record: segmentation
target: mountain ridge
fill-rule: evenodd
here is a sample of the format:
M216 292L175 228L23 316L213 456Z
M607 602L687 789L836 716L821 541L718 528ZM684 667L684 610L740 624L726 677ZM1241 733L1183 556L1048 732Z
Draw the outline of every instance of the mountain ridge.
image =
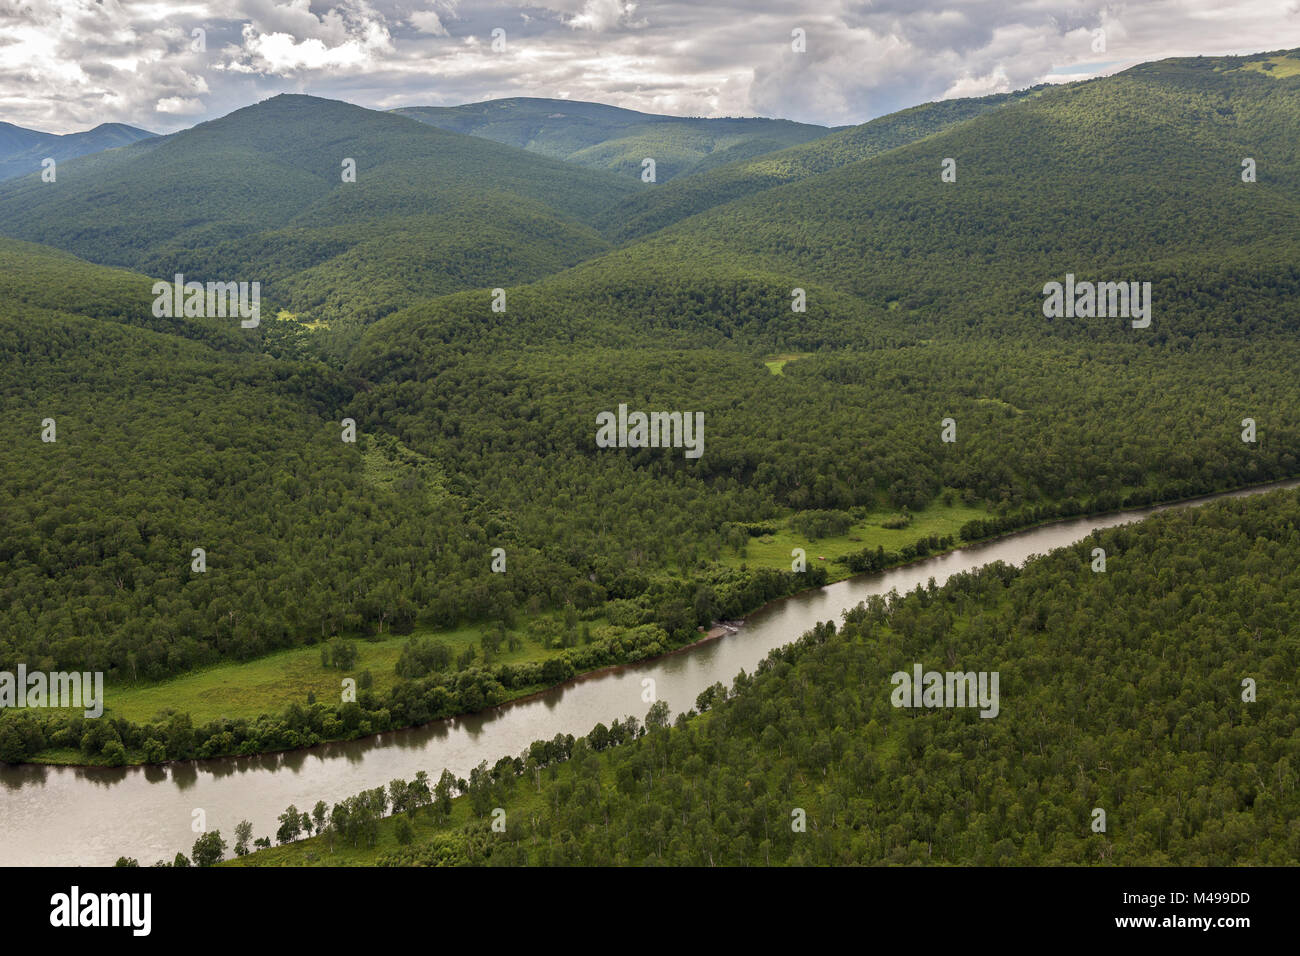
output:
M588 222L593 212L640 185L601 171L585 170L486 140L449 132L388 113L302 94L281 94L194 127L109 152L82 157L61 166L56 192L34 175L0 184L0 232L15 238L46 243L91 260L153 274L239 272L262 282L271 301L293 311L324 310L323 319L366 310L379 315L402 303L463 288L539 277L609 246ZM99 214L85 222L84 211L94 203ZM346 179L348 162L355 163L355 181Z
M88 130L64 134L55 134L24 128L5 122L0 122L0 181L40 170L43 159L52 158L59 162L148 139L158 135L149 131L120 123L102 123Z
M730 157L736 160L816 139L832 131L826 127L789 120L758 117L683 117L648 113L597 103L546 98L510 97L447 107L399 107L390 111L438 127L500 142L591 168L607 169L627 175L639 175L644 158L655 159L657 181L664 182Z

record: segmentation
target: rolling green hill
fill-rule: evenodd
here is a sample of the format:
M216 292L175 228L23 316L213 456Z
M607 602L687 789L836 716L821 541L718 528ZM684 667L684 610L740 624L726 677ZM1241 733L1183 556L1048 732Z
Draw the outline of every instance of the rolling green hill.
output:
M984 113L1003 108L1040 94L1042 86L1016 93L934 102L906 109L857 126L839 130L807 143L752 158L728 157L728 163L700 164L687 174L655 190L636 195L618 204L599 218L609 236L621 241L634 239L721 204L777 186L795 182L919 140Z
M228 323L183 317L159 318L152 315L152 279L126 269L93 265L70 254L45 246L0 238L0 296L6 318L14 319L25 316L38 325L42 317L54 313L85 316L208 342L224 350L249 350L252 346L249 337L237 335Z
M1167 61L998 103L966 101L909 111L756 161L754 168L788 157L782 176L763 182L742 164L665 185L656 195L680 193L690 209L688 186L730 173L749 192L511 294L510 315L483 317L483 295L451 297L411 308L374 329L355 354L359 367L372 367L376 353L400 351L409 367L419 351L411 335L452 347L478 344L639 341L775 351L877 346L956 336L1039 337L1184 344L1209 332L1235 337L1292 336L1300 327L1300 157L1289 134L1300 111L1300 78L1246 68L1253 62L1300 62L1300 58L1267 53L1256 57ZM1045 318L1042 286L1069 273L1081 279L1152 282L1151 329L1136 331L1125 318ZM874 139L884 146L895 133L904 144L850 161ZM807 291L807 313L791 313L791 290ZM956 159L957 181L941 182L941 159ZM1257 182L1240 180L1245 157L1256 160ZM672 199L646 214L676 216ZM939 131L913 142L919 126ZM643 202L639 197L612 208L625 211Z
M0 239L0 395L5 396L0 474L3 478L0 608L0 660L104 670L132 677L156 677L210 662L302 643L307 612L317 628L344 629L367 592L395 579L415 548L426 551L419 578L439 563L433 528L462 528L458 506L431 469L411 470L403 494L373 480L365 448L340 442L337 421L351 389L319 364L275 358L265 353L277 323L246 331L215 320L157 320L149 311L146 277L88 264L52 250ZM207 550L208 572L191 572L194 547ZM45 421L54 420L53 442L42 440Z
M42 160L52 158L57 162L129 144L155 136L148 131L117 123L102 124L88 131L59 135L21 128L8 123L0 123L0 180L31 174L42 169Z
M657 115L581 101L522 97L493 100L453 107L406 107L392 111L443 129L485 138L593 169L607 170L639 182L644 158L655 158L657 183L722 164L750 158L822 137L830 131L825 127L765 118L706 118Z
M392 115L308 96L282 95L192 129L63 164L56 184L30 176L0 186L0 229L5 235L55 246L92 260L166 277L178 271L194 278L261 282L270 304L313 319L371 318L405 304L461 288L498 285L536 278L585 259L608 245L587 222L594 213L639 185L475 138L453 134ZM342 182L342 163L356 161L356 182Z
M738 263L786 278L789 287L824 286L861 299L870 314L897 308L898 318L928 334L951 334L967 328L1017 336L1050 334L1130 336L1127 323L1084 319L1043 320L1042 285L1073 272L1081 279L1146 279L1155 285L1154 337L1194 335L1212 325L1225 332L1296 331L1300 220L1300 157L1292 134L1300 106L1300 78L1240 68L1246 57L1171 61L1138 67L1115 76L1048 90L1009 108L987 113L909 145L740 199L674 225L628 247L627 258L597 259L573 273L599 272L607 283L612 270L687 268L698 262ZM941 160L951 157L958 163L956 183L940 181ZM1244 158L1257 161L1257 183L1241 181Z

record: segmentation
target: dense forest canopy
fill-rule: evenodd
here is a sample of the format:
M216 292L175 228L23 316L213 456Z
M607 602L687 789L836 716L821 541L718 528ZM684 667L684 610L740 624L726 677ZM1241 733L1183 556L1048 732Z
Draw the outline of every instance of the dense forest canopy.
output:
M795 182L916 141L961 122L1039 94L1041 87L1014 93L932 102L893 113L861 125L844 128L809 142L742 160L738 159L722 164L698 165L660 189L631 196L597 218L603 229L622 242L643 236L704 210L775 186Z

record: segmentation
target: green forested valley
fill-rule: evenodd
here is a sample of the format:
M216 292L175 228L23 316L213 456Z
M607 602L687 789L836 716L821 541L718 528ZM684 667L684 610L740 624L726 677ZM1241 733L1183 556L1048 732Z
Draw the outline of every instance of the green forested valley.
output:
M169 278L177 271L199 281L259 281L273 306L327 321L343 317L363 322L402 305L454 290L538 278L610 247L586 221L608 203L635 190L637 182L444 131L396 116L315 97L285 94L175 134L68 161L53 185L32 174L0 187L2 234L56 246L86 258ZM355 182L344 181L344 160L355 162Z
M1159 61L1096 80L920 106L843 130L757 120L672 121L595 105L509 99L438 112L380 112L312 96L281 95L191 129L60 162L57 183L33 174L0 182L0 666L104 671L110 689L104 721L57 713L0 713L0 760L124 764L291 749L482 709L597 668L658 655L783 595L1050 519L1160 502L1300 475L1300 74L1251 64L1300 61L1296 52ZM533 821L491 851L493 860L703 862L727 833L725 862L880 860L953 862L1220 859L1257 838L1258 860L1294 861L1297 839L1271 810L1218 833L1179 804L1168 780L1181 778L1233 811L1293 800L1284 737L1270 737L1291 715L1275 693L1228 725L1231 667L1278 676L1296 637L1284 614L1238 635L1236 592L1284 611L1287 563L1258 557L1294 543L1293 497L1112 533L1125 554L1185 540L1210 593L1177 606L1200 630L1160 619L1183 558L1090 576L1057 554L1021 572L1005 568L862 615L782 656L709 714L598 757L579 751L539 794L537 779L491 784L536 796ZM936 660L952 646L999 667L1024 702L998 722L918 714L907 727L870 686L899 653ZM261 282L262 322L155 315L153 283L178 273L191 280ZM702 450L599 447L596 416L619 408L703 414ZM1054 318L1043 313L1045 283L1082 280L1151 283L1148 327L1121 316ZM488 853L477 822L401 851L479 861ZM211 700L223 676L260 664L267 686L223 710ZM300 669L320 650L320 675L359 680L355 702L317 696ZM1129 665L1182 680L1131 702L1119 691ZM1121 818L1111 842L1088 838L1081 801L1097 799ZM700 819L701 838L661 837L649 804ZM797 794L816 824L800 842L771 823ZM1079 615L1096 614L1098 670L1085 673ZM869 809L890 800L912 807L913 822L877 828ZM788 552L829 540L831 560L795 571ZM1108 703L1093 712L1062 696L1066 674ZM1257 772L1224 767L1225 744L1258 749ZM1147 751L1157 722L1179 741L1168 766ZM590 829L597 805L627 816L619 838ZM970 780L957 756L974 748L998 756ZM163 701L156 714L114 705L114 693ZM640 180L640 157L661 157L659 182ZM1216 528L1242 548L1213 561ZM180 679L214 681L200 703ZM745 785L765 798L733 810ZM1048 669L1049 645L1074 664ZM296 671L264 676L290 656Z

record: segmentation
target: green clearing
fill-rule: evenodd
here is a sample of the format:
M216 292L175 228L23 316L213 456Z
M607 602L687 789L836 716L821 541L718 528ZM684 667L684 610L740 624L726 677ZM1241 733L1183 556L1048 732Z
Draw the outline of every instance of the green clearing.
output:
M1281 78L1300 75L1300 59L1284 55L1252 61L1244 65L1239 69L1257 72L1276 78Z
M785 353L787 354L778 355L771 359L765 360L765 364L769 371L774 375L783 375L784 366L790 362L806 357L812 353Z
M968 521L990 517L991 513L987 508L969 506L956 502L948 506L939 501L911 514L911 521L907 526L897 529L883 527L884 523L899 516L899 512L879 510L862 514L845 535L809 540L790 527L790 519L785 519L778 533L751 538L740 552L734 550L722 557L722 563L731 567L791 568L791 550L798 547L806 549L809 566L824 564L832 582L852 576L847 567L833 563L837 557L879 546L892 552L931 535L956 537L961 526Z
M323 702L339 695L341 679L370 671L376 693L384 694L400 681L394 669L403 647L412 637L427 636L442 640L456 656L473 646L481 661L480 639L485 625L468 625L450 631L419 627L409 635L354 641L359 653L356 666L346 671L322 667L320 643L279 651L253 660L217 664L157 683L108 683L105 714L143 724L168 711L188 712L196 725L219 719L255 718L262 714L276 714L292 702L304 703L310 693ZM915 513L907 526L896 530L881 526L899 513L880 510L863 515L845 535L809 541L791 528L787 518L779 532L751 539L742 551L732 551L720 560L726 566L789 568L792 548L801 547L807 550L809 565L824 564L832 582L851 576L846 567L832 563L836 557L879 545L890 551L932 535L955 535L964 522L991 515L985 508L937 503ZM543 647L526 635L530 622L553 623L561 618L559 611L520 617L519 646L512 651L504 647L493 659L493 663L520 663L545 660L563 652L561 647ZM43 763L85 762L85 756L76 751L61 753L52 749L40 755ZM588 622L596 639L619 631L602 620ZM531 687L512 696L533 692Z
M109 684L105 690L105 714L143 723L168 710L189 713L195 725L222 718L238 719L278 713L291 703L304 703L311 692L322 702L338 698L342 679L370 670L376 693L385 693L400 681L394 669L403 647L414 636L429 636L445 642L455 656L472 646L481 659L480 637L485 628L478 624L450 630L417 629L410 635L394 636L375 641L357 640L358 658L356 666L346 671L321 666L321 644L276 652L250 661L217 664L170 680L148 684ZM494 664L541 661L561 653L561 648L544 648L521 634L520 646L512 651L504 647L492 658ZM57 751L44 752L45 761L85 763L85 755L69 750L69 760L60 760ZM591 621L594 635L603 635L607 626ZM526 688L513 697L532 692ZM556 617L550 613L536 618Z
M1022 414L1023 410L1001 399L988 397L974 399L977 404L986 405L990 405L1009 410L1017 414Z

